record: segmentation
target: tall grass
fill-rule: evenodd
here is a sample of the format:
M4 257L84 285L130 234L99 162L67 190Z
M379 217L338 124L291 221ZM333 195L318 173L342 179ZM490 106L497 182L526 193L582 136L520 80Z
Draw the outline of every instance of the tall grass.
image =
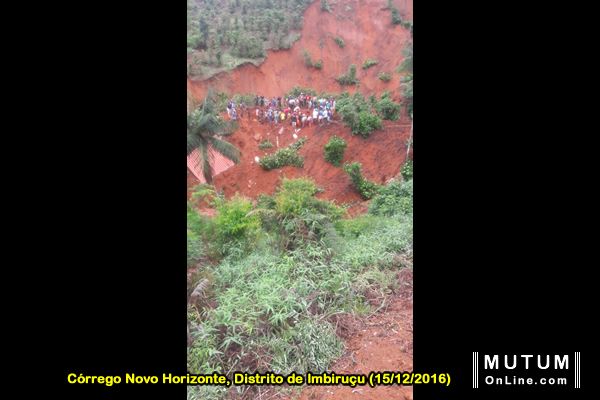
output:
M239 198L231 200L232 205L220 207L237 211L227 213L225 228L231 234L231 227L250 226L253 231L256 218L260 219L260 228L246 239L253 242L244 252L221 252L224 256L213 264L207 263L196 274L202 274L210 285L209 298L198 307L190 307L189 318L193 343L188 347L188 370L193 373L244 371L272 371L283 374L325 371L343 351L343 343L336 333L335 316L341 313L364 314L375 310L397 287L397 271L407 266L405 260L412 258L412 208L390 215L369 214L351 219L341 219L343 210L334 204L314 197L321 190L309 179L283 180L281 187L273 196L264 196L249 210L244 200ZM192 216L188 226L194 244L210 230L205 226L214 222ZM224 392L215 386L188 389L188 398L222 398ZM403 190L398 198L412 197L412 190ZM218 231L222 229L217 223L215 237L221 237ZM397 191L387 195L394 197Z

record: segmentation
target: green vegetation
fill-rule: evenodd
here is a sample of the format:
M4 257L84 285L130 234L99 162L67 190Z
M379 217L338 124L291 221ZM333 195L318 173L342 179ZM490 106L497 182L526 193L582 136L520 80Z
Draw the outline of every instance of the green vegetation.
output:
M401 105L393 101L389 92L384 92L379 101L373 94L370 98L368 103L362 95L358 92L351 96L347 93L344 93L338 97L336 108L344 123L351 128L353 134L358 134L365 138L369 137L373 131L382 128L382 118L388 120L396 120L399 116Z
M188 72L191 77L199 76L206 78L220 71L231 69L246 62L260 63L265 56L265 50L288 48L299 38L303 22L303 13L313 0L187 0L187 26Z
M335 80L342 86L356 85L359 81L356 77L356 67L354 64L350 65L347 73L340 76Z
M392 24L397 25L402 24L403 22L399 11L396 7L392 7L391 10L391 18Z
M341 318L351 315L366 315L382 307L391 293L399 288L398 274L403 268L412 268L412 187L391 188L372 200L379 205L367 214L353 219L341 219L343 211L333 203L315 198L318 188L308 179L284 180L273 196L262 196L255 206L241 197L222 202L215 218L202 217L192 208L188 212L188 248L201 244L208 247L208 252L216 255L212 262L205 261L188 282L188 293L193 293L188 310L189 341L187 370L192 374L237 371L273 371L280 374L313 372L318 373L327 370L333 360L342 354L342 342L335 330ZM215 386L190 386L187 399L224 399L225 391ZM247 398L258 398L258 387L245 387ZM214 238L226 238L244 247L240 248Z
M373 59L368 59L366 60L365 60L362 66L362 69L365 70L369 68L378 64L378 61Z
M317 93L314 89L310 88L305 88L297 86L296 86L286 94L286 97L297 97L302 93L307 94L313 96L313 95L317 95Z
M187 117L187 156L196 150L200 155L199 162L205 178L207 182L212 182L213 168L209 161L209 147L236 163L239 162L240 153L238 149L230 143L218 138L217 135L227 135L232 133L235 126L225 121L218 114L214 93L209 93L202 105L194 109Z
M404 164L401 170L401 174L404 180L408 180L413 178L413 161L411 160L407 160Z
M394 5L392 0L388 0L387 7L387 9L389 9L391 13L391 21L393 25L398 25L403 23L403 21L399 11Z
M384 82L389 82L392 78L391 74L387 72L381 72L378 74L378 78Z
M373 112L371 107L360 93L358 92L351 96L347 93L343 93L337 100L336 108L344 123L351 128L351 132L356 135L360 135L365 138L369 137L372 132L382 127L382 123L380 117Z
M331 12L331 8L327 0L320 0L321 11L330 12Z
M369 206L369 212L375 215L390 216L398 214L408 214L412 212L413 206L413 182L411 178L410 180L401 181L395 180L380 189L378 195L374 197Z
M272 142L270 140L266 139L267 140L264 140L258 145L259 149L264 150L272 148L274 146Z
M249 106L253 104L254 104L254 102L255 94L249 93L247 94L235 94L232 98L234 102L238 105L242 104L243 103Z
M309 52L305 50L304 49L303 54L304 62L306 66L310 68L321 69L323 64L323 60L318 60L314 62L313 61Z
M354 186L360 194L364 199L370 199L377 194L380 190L381 186L378 185L364 178L361 171L362 165L357 162L352 163L346 163L343 168L345 172L349 175Z
M325 160L335 166L340 166L347 144L345 140L336 136L333 136L324 147L324 156Z
M227 202L222 200L217 202L217 210L218 214L214 220L216 232L216 239L218 243L218 247L222 255L230 254L232 251L247 250L258 234L258 230L260 226L260 220L258 216L249 212L252 210L252 203L247 199L237 196Z
M345 47L345 43L343 39L341 37L337 36L333 39L340 48L344 48Z
M306 141L306 138L302 138L285 148L280 149L274 153L261 158L259 162L260 166L266 170L270 170L284 167L285 166L295 166L300 168L304 166L304 159L297 153Z
M386 91L382 95L379 101L375 103L375 107L377 111L382 118L386 120L397 120L399 117L401 106L400 104L394 102L391 98L390 92Z

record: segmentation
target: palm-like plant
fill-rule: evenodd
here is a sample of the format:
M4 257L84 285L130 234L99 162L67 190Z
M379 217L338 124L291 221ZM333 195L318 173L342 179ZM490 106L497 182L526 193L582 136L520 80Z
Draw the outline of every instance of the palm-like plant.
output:
M212 183L213 168L210 162L209 147L235 163L239 162L240 154L239 150L232 144L219 138L219 136L224 136L232 133L232 126L218 115L213 95L209 92L201 106L195 107L194 101L188 101L188 109L193 108L193 112L188 112L187 121L187 156L196 150L200 153L199 163L206 181Z

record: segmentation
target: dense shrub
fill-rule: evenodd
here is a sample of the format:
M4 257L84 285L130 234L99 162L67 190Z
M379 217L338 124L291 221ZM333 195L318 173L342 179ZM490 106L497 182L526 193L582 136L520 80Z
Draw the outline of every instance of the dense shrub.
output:
M304 159L297 152L292 149L288 148L283 148L271 155L268 155L260 159L259 165L266 170L270 170L284 167L285 166L290 166L303 167L304 163Z
M401 172L402 176L404 180L411 180L413 177L413 161L411 160L407 160L402 167Z
M356 135L360 135L365 138L369 137L372 132L377 129L380 129L382 125L380 118L372 112L371 107L365 100L361 94L357 92L352 96L345 93L338 98L336 106L337 111L342 118L342 121L351 128L351 132Z
M362 69L366 70L367 69L378 64L378 61L373 59L368 59L366 60L365 60L362 66Z
M392 7L391 10L391 16L392 24L397 25L402 24L403 22L399 11L396 7Z
M388 120L397 120L399 117L401 106L400 104L393 101L390 96L390 92L385 92L381 97L381 98L375 105L376 109L383 119Z
M362 167L360 163L355 162L350 164L348 163L344 164L344 170L350 177L354 186L364 199L370 199L378 193L380 189L380 186L372 182L365 179L362 175L361 171Z
M252 208L252 203L247 199L240 197L235 197L228 201L222 201L217 207L218 214L215 220L216 227L218 235L226 239L233 239L240 238L258 227L258 217L249 215Z
M391 74L387 72L381 72L378 74L378 78L384 82L389 82L392 78Z
M321 0L320 3L321 11L330 12L331 12L331 8L327 0Z
M318 191L318 190L314 182L309 179L284 179L275 197L275 208L278 213L284 216L299 215L302 211L308 207L308 203Z
M289 146L281 149L270 155L264 156L259 162L262 168L269 170L280 168L284 166L290 166L303 167L304 163L304 159L297 152L302 146L306 142L306 138L302 138Z
M340 166L347 144L345 140L336 136L333 136L324 147L324 156L325 160L335 166Z
M272 148L274 146L272 142L270 140L266 139L267 140L264 140L258 145L259 149L264 150Z
M337 36L334 39L335 43L341 48L343 48L345 47L345 43L343 39L341 37Z
M259 232L260 224L260 218L256 215L251 213L253 207L251 202L244 198L237 196L228 201L220 201L217 205L217 215L215 219L216 239L218 240L220 253L224 255L232 254L232 251L238 253L245 251L253 244Z
M358 128L358 133L365 138L369 137L371 132L378 129L382 129L382 123L380 117L370 112L361 111L358 116L359 121Z
M244 58L261 58L265 56L265 53L262 41L256 38L251 37L247 37L242 36L238 40L234 46L232 52L236 56Z
M336 79L336 80L340 85L345 86L355 85L359 82L357 78L356 77L356 67L354 64L350 65L347 73L342 75L337 78Z
M413 181L400 181L396 180L381 188L379 192L373 199L370 204L369 211L370 214L377 215L389 216L397 214L408 214L412 213L413 201Z

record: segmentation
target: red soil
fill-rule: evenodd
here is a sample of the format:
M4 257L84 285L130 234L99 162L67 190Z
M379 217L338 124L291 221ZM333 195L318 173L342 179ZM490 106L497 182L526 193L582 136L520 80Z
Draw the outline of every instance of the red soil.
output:
M298 153L305 158L304 168L298 168L290 166L265 172L255 161L255 156L262 157L277 150L277 146L266 151L258 149L259 142L267 138L275 145L279 142L279 147L284 147L294 142L293 129L289 123L276 125L260 124L255 118L249 119L245 117L240 121L239 129L227 139L241 150L242 156L241 162L215 177L214 184L217 190L223 190L226 196L230 197L236 193L253 198L262 193L273 194L282 177L293 178L309 176L325 191L319 197L335 201L339 204L348 203L353 206L350 210L351 214L364 209L359 195L353 187L349 178L342 168L333 166L324 160L323 149L328 140L335 134L348 142L343 161L357 161L363 163L363 176L377 183L383 183L398 174L406 156L406 145L410 132L410 121L405 119L397 121L384 121L384 129L373 133L368 139L353 135L340 121L334 120L330 125L305 127L297 133L299 139L305 136L308 140Z
M231 94L240 93L256 93L268 96L281 96L295 86L309 87L319 91L338 93L344 90L334 79L345 72L350 64L356 64L360 86L349 91L358 90L366 95L390 90L397 101L400 97L399 75L393 72L402 60L402 49L411 36L403 27L391 25L390 11L385 9L388 0L339 0L331 3L333 7L333 13L320 12L320 1L316 1L305 11L302 38L288 51L270 51L266 60L260 67L246 65L227 73L221 73L206 81L188 81L188 89L196 99L201 100L209 87ZM278 133L282 125L272 127L258 123L254 117L240 120L240 128L227 139L241 150L242 156L240 163L213 178L215 186L229 197L237 193L254 198L260 193L273 194L282 177L311 177L324 191L318 197L351 204L350 215L364 212L367 207L342 169L331 165L324 160L323 148L331 136L336 135L343 138L348 144L343 161L357 161L362 163L364 177L377 183L384 183L398 174L406 156L406 143L410 133L410 121L406 117L398 121L385 121L383 130L374 132L367 140L354 135L338 119L328 126L303 128L298 134L298 138L305 137L309 140L298 153L305 158L304 168L287 167L270 171L263 170L253 158L277 151L277 147L264 151L257 149L261 140L268 139L279 147L285 147L294 141L289 123L283 124L283 133ZM330 369L337 373L368 373L372 371L412 371L412 291L407 289L395 296L387 307L367 320L339 321L348 328L342 337L346 338L346 353ZM412 387L355 387L326 387L305 387L300 394L299 400L340 399L356 398L367 399L412 399ZM308 69L303 63L303 49L310 52L313 60L323 59L323 70ZM412 21L412 0L395 0L394 4ZM407 269L400 277L401 287L412 289L412 276ZM366 58L377 59L379 64L364 71L361 67ZM376 77L382 71L390 72L394 78L385 84ZM342 37L347 45L341 50L333 40L336 35ZM193 175L188 174L188 189L197 183ZM318 47L322 38L323 48Z
M268 52L267 60L258 67L246 65L204 81L188 81L188 89L196 99L201 100L209 87L229 93L256 93L268 96L281 96L295 86L311 87L317 90L335 93L358 90L366 95L379 94L386 90L392 91L395 100L400 100L399 74L393 72L402 60L402 49L410 38L410 33L404 27L391 25L391 13L386 8L387 0L341 0L331 3L334 12L321 12L319 0L310 5L305 13L301 39L288 50ZM214 185L229 197L237 193L254 198L261 193L272 194L282 177L311 176L325 191L319 197L353 204L349 214L364 212L366 206L352 187L349 179L342 169L334 167L323 159L323 147L332 135L338 135L349 143L343 161L357 161L363 163L363 176L377 183L383 183L397 175L406 156L406 143L410 133L410 121L406 119L392 122L385 121L383 130L374 133L367 139L351 135L348 129L338 121L327 127L310 127L298 132L299 137L307 137L308 141L299 153L306 158L304 168L287 167L277 170L265 171L253 160L277 149L264 152L258 149L258 143L267 137L275 144L278 137L280 148L293 142L291 125L286 124L282 135L276 134L281 125L274 128L244 118L237 132L227 139L242 151L241 163L214 177ZM343 88L335 81L336 77L346 72L351 63L357 64L358 87ZM304 66L303 52L306 48L314 60L323 59L323 70L317 70ZM412 19L412 0L395 0L394 3L407 18ZM394 78L385 84L376 77L382 71L390 72ZM379 64L366 70L360 68L367 58L379 60ZM337 36L343 37L346 45L342 50L332 39ZM196 180L190 178L188 186ZM318 46L322 38L323 48Z
M357 65L357 76L360 81L359 88L347 88L351 92L357 89L367 95L388 90L399 93L399 75L393 72L402 60L402 49L410 37L409 31L401 26L391 24L391 13L386 8L388 0L345 0L330 3L333 9L331 13L320 11L320 1L315 1L305 12L301 39L293 45L291 50L269 51L265 62L258 67L251 64L244 65L230 72L221 73L208 80L200 81L188 80L188 88L196 99L202 99L208 87L231 94L240 93L256 93L268 96L281 96L295 86L309 87L319 91L336 93L344 90L334 79L340 75L346 73L350 64ZM323 59L322 71L317 70L304 66L303 50L309 51L313 60ZM412 0L395 0L394 4L412 21ZM377 78L378 72L390 72L394 78L386 84ZM366 59L377 59L379 64L366 70L360 68ZM345 46L342 50L332 39L339 35L345 42Z

